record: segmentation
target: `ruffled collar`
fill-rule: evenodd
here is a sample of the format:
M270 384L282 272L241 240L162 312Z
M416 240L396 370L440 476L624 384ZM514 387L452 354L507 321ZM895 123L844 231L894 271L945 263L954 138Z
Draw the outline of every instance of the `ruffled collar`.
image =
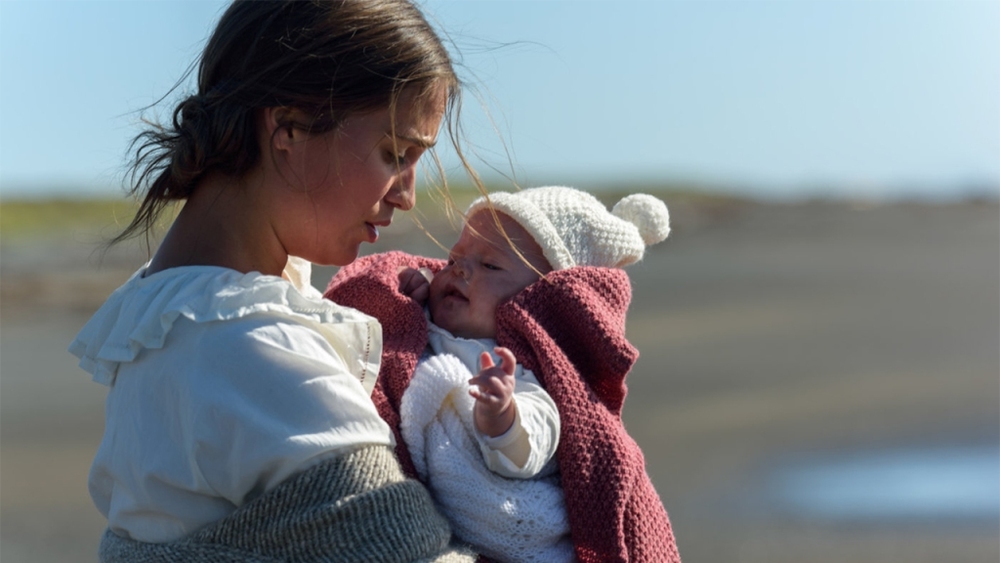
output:
M172 268L145 276L148 264L141 268L113 293L82 329L68 350L80 359L80 367L92 374L95 381L109 386L113 384L120 364L134 361L142 349L160 349L177 319L182 316L196 323L231 320L262 313L277 313L318 322L337 333L344 329L354 333L358 327L378 336L379 351L381 347L381 328L376 320L352 308L344 307L325 299L317 291L300 290L291 282L281 277L262 274L258 272L244 273L218 266L188 266ZM363 368L377 375L380 352L376 351L370 363ZM374 378L369 378L364 387L374 386Z

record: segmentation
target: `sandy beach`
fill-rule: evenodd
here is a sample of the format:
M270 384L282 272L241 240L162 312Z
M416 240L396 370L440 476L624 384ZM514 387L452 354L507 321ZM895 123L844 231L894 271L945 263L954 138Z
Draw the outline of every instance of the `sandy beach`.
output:
M1000 209L996 202L862 204L839 202L775 203L666 197L675 229L668 241L650 249L644 261L629 269L634 288L627 333L642 355L631 374L624 414L626 427L645 451L648 471L670 514L685 563L777 562L926 562L953 561L996 563L1000 558ZM72 230L55 235L3 239L0 253L0 559L4 562L94 562L104 520L92 505L86 489L87 470L102 433L104 389L81 370L65 348L100 302L144 260L138 248L118 248L101 258L94 250L99 231ZM444 256L413 224L401 216L371 251L393 248ZM313 284L323 287L334 270L317 268ZM432 231L448 244L455 234L435 225Z

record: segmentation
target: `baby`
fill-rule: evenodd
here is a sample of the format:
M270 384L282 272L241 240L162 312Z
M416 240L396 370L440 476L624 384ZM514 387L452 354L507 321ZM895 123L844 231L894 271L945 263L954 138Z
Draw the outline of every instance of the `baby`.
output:
M401 430L419 474L425 479L457 535L497 561L575 561L555 460L560 428L557 408L531 371L519 366L510 350L496 346L496 309L552 270L542 250L527 231L508 214L481 209L471 213L457 243L451 248L447 265L433 276L428 269L403 268L399 274L400 291L427 307L429 315L428 352L417 367L401 402Z
M446 263L397 253L367 257L337 274L326 296L378 317L386 332L385 358L373 398L390 425L397 424L416 473L425 481L456 535L496 561L679 560L667 516L645 472L641 454L619 420L626 375L637 354L624 338L624 320L630 289L622 268L641 259L646 245L664 240L670 231L666 205L650 195L626 196L610 213L594 196L568 187L542 187L477 199L468 209L464 228ZM386 292L391 290L425 308L426 340L413 336L418 329L403 302ZM391 359L416 352L419 358L412 370ZM395 275L396 287L383 289L389 269ZM397 407L391 404L402 387Z

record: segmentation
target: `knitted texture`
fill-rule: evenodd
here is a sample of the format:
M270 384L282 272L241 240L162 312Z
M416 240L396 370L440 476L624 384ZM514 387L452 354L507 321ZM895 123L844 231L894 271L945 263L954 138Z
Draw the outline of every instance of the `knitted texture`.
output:
M401 402L402 432L419 475L427 482L436 504L450 521L455 536L475 546L476 550L500 562L513 563L553 563L574 561L574 548L569 539L569 528L563 496L554 462L550 462L535 479L506 478L490 470L484 462L476 436L472 412L475 400L468 394L469 380L473 375L458 357L448 354L438 354L420 362Z
M642 451L627 433L620 417L626 391L624 380L639 354L625 338L625 314L632 294L626 273L618 269L580 267L551 273L548 278L527 288L497 310L498 343L509 348L526 369L532 369L558 406L563 428L557 453L576 552L580 562L653 562L672 563L680 561L669 519L646 471Z
M428 345L428 327L421 305L398 291L398 272L394 265L411 264L416 268L425 267L435 272L443 268L443 260L415 257L398 251L361 258L340 269L323 296L339 304L357 309L379 320L383 333L383 349L380 373L371 397L380 415L393 430L396 441L396 454L405 473L414 479L418 476L400 431L399 405L422 352ZM407 374L403 378L388 374Z
M533 371L557 405L561 420L560 444L557 452L572 537L578 559L583 563L614 562L676 563L680 561L668 516L645 470L644 456L624 428L620 415L626 392L624 379L639 354L625 339L625 316L632 292L624 270L584 267L554 272L499 307L497 313L498 343L511 349L520 364ZM437 272L444 262L394 252L362 258L335 275L325 296L373 316L383 324L383 365L376 388L405 388L426 342L426 324L421 307L398 292L398 267L426 267ZM399 402L385 393L387 407L394 411L386 421L399 428ZM398 330L418 330L423 326L423 334L393 334Z
M239 508L230 515L179 540L165 543L146 543L119 537L109 530L104 533L98 554L102 563L164 563L181 561L197 563L356 562L399 562L472 563L476 556L466 549L449 547L450 533L448 524L436 511L427 490L417 482L404 476L390 449L383 446L370 446L313 467L290 478L277 487Z
M591 194L570 187L550 186L526 189L518 192L496 192L476 200L469 207L466 216L490 207L511 217L526 230L539 245L552 268L558 270L577 266L622 267L641 260L646 246L666 239L670 231L668 209L661 200L646 194L633 194L624 198L609 212L603 204Z

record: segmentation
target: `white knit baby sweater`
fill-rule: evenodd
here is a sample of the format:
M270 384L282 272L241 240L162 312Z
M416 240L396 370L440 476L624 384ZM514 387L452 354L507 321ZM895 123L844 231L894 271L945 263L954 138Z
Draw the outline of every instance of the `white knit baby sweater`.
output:
M470 379L479 371L478 358L482 350L492 353L494 341L461 339L430 323L429 341L433 353L421 360L401 401L401 431L419 475L428 485L439 508L448 518L457 537L474 545L479 552L500 562L573 562L575 557L554 453L558 444L559 420L555 405L530 371L517 366L515 393L518 420L508 433L492 439L482 436L475 430L472 413L475 400L468 393ZM526 435L531 450L526 463L520 468L499 450L518 438Z

